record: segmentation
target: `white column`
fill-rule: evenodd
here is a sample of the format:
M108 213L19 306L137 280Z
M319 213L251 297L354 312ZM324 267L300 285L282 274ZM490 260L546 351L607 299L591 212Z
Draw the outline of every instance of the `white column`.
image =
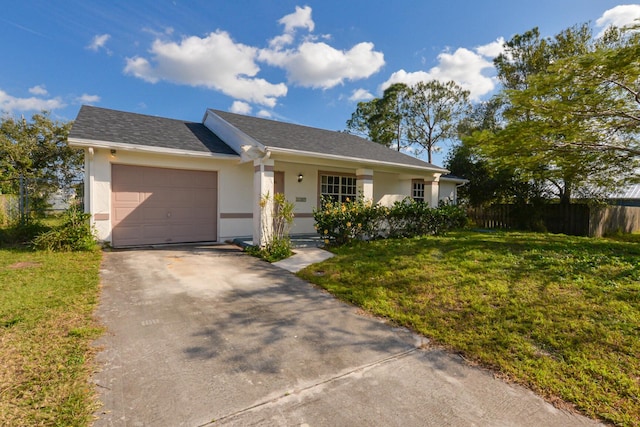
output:
M271 238L273 231L273 208L274 186L274 161L270 159L256 159L254 162L253 221L253 241L254 245L264 246ZM263 203L263 199L266 199L266 203Z
M433 208L437 208L439 204L439 179L440 175L436 175L433 181L425 181L424 192L425 192L424 197L425 202L427 202L429 207Z
M369 169L356 169L356 183L358 195L364 197L365 200L373 200L373 170Z

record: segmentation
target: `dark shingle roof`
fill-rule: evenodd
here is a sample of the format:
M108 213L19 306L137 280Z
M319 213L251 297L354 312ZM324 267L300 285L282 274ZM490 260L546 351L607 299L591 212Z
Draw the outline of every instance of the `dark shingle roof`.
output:
M212 110L226 121L264 145L268 147L296 150L324 154L337 155L349 158L387 162L398 164L443 169L431 164L354 135L346 133L326 130L299 125L252 117L216 110Z
M237 155L234 151L201 123L183 121L107 109L84 105L80 110L70 132L69 138L103 141L116 143L184 150L199 152Z

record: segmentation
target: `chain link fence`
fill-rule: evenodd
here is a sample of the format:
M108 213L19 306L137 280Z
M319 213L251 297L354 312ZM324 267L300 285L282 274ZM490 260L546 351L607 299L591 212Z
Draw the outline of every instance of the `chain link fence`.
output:
M0 225L5 226L18 223L26 225L33 217L62 212L75 205L83 210L83 183L80 179L73 181L68 189L60 189L44 194L40 187L42 183L35 179L21 176L19 178L10 180L0 180ZM4 187L5 193L1 191Z

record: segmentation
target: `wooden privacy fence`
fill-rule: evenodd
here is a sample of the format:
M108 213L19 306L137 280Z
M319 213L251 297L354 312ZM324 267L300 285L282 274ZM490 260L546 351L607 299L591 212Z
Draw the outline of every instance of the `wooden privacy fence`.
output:
M567 205L551 204L542 206L524 205L495 205L483 208L469 208L468 214L478 227L493 229L544 230L554 233L558 233L596 237L617 232L630 233L640 231L640 207L620 206L591 206L583 204L573 204Z

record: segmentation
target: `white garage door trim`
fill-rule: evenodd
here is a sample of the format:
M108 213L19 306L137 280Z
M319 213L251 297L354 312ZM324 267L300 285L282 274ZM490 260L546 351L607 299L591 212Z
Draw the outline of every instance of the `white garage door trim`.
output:
M112 208L112 246L117 247L156 244L217 241L217 172L112 164L111 194Z

